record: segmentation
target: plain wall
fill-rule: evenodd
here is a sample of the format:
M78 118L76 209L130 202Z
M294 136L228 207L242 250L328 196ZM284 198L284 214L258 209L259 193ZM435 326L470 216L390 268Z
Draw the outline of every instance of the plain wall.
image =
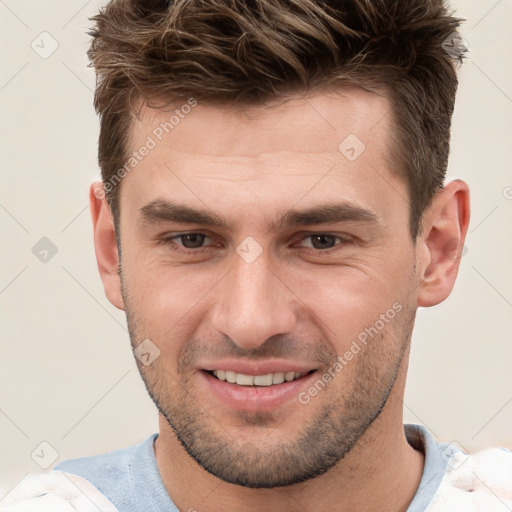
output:
M143 386L131 353L124 316L106 300L96 267L88 205L88 186L99 174L96 158L98 123L92 104L94 84L93 70L87 68L88 20L97 10L101 2L79 0L28 2L9 0L0 3L0 24L2 33L0 81L1 158L0 215L2 239L0 286L2 348L0 362L0 498L28 472L40 469L35 460L48 461L54 448L60 460L108 451L135 443L157 430L157 413ZM454 117L449 177L463 178L471 187L472 219L456 286L450 298L437 307L418 310L404 408L404 421L425 424L439 441L454 441L471 451L495 445L512 447L512 314L512 68L512 2L508 0L460 0L452 3L459 16L467 19L462 32L471 52L460 72L460 85ZM45 236L59 251L43 263L31 250ZM55 52L45 60L30 46L33 40L39 52L50 51L52 42L43 30L59 43Z

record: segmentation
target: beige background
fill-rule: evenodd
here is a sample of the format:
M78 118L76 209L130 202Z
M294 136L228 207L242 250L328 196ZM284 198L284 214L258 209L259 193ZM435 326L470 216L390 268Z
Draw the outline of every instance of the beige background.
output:
M94 14L101 2L80 0L36 1L0 0L0 29L2 34L0 78L1 160L0 213L2 239L0 293L2 337L0 385L0 498L28 472L40 469L36 462L50 463L54 455L60 460L107 451L138 442L157 430L156 412L142 385L130 349L123 315L106 301L96 269L87 203L88 184L99 175L96 160L98 124L92 105L94 79L86 59L88 17ZM404 411L405 421L425 424L438 440L455 441L471 451L494 445L512 446L512 170L512 68L512 0L460 0L452 4L467 21L462 32L470 47L470 58L460 72L460 87L454 120L450 176L464 178L472 188L472 220L456 288L445 304L418 312ZM32 248L42 237L48 237L59 251L44 264L32 252ZM46 60L31 48L32 40L40 53L51 50L52 40L40 32L47 31L59 46Z

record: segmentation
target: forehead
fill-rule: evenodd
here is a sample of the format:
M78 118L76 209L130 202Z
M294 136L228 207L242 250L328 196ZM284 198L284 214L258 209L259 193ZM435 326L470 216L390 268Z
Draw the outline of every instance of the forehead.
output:
M142 105L139 119L133 123L130 138L131 146L136 147L144 143L144 139L149 133L160 143L182 153L196 153L200 144L201 152L211 155L256 156L273 152L289 151L295 153L328 153L339 150L339 144L349 135L354 135L369 149L382 149L386 146L391 114L390 102L385 96L372 93L353 87L345 87L303 95L293 95L285 98L275 99L253 106L233 106L205 104L194 100L195 106L190 107L191 101L174 102L161 109L153 109Z

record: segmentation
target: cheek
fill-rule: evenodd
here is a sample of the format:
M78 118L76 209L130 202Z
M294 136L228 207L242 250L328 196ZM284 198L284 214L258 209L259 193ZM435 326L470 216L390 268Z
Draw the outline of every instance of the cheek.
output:
M164 351L169 355L178 351L181 340L188 340L197 328L203 315L201 310L208 299L208 292L212 290L219 278L217 272L202 271L196 266L197 271L190 266L186 268L173 267L151 258L144 260L143 255L139 253L131 262L128 256L123 267L123 278L125 291L138 335L152 339Z
M193 301L197 299L198 294L204 294L204 289L210 287L209 282L215 278L211 271L200 265L173 264L165 259L161 254L162 250L154 248L143 248L130 254L123 254L123 272L129 281L131 294L139 299L143 308L153 310L157 313L164 312L172 312L173 316L178 315L192 305Z
M394 304L402 305L408 293L408 284L404 277L404 265L401 272L382 265L378 267L340 268L331 267L309 273L303 273L299 280L290 273L285 282L299 299L305 314L320 327L326 339L335 340L337 352L343 350L366 328L372 326L377 322L381 323L380 315L385 315L384 321L395 316Z

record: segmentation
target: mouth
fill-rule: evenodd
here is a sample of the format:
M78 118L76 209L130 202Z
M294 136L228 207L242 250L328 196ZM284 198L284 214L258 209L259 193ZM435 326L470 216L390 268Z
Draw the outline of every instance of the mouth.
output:
M228 370L211 370L213 371L204 370L218 380L232 384L236 384L240 386L263 387L267 387L295 381L315 371L314 370L299 372L289 371L291 372L277 372L258 375L249 375Z
M289 407L295 404L302 407L298 400L299 394L310 386L317 377L317 369L298 371L276 371L272 372L266 371L254 375L236 372L232 370L217 369L209 370L203 369L198 374L202 377L199 381L201 393L209 402L213 399L215 403L227 408L232 411L261 412L266 412L276 411L285 406Z

